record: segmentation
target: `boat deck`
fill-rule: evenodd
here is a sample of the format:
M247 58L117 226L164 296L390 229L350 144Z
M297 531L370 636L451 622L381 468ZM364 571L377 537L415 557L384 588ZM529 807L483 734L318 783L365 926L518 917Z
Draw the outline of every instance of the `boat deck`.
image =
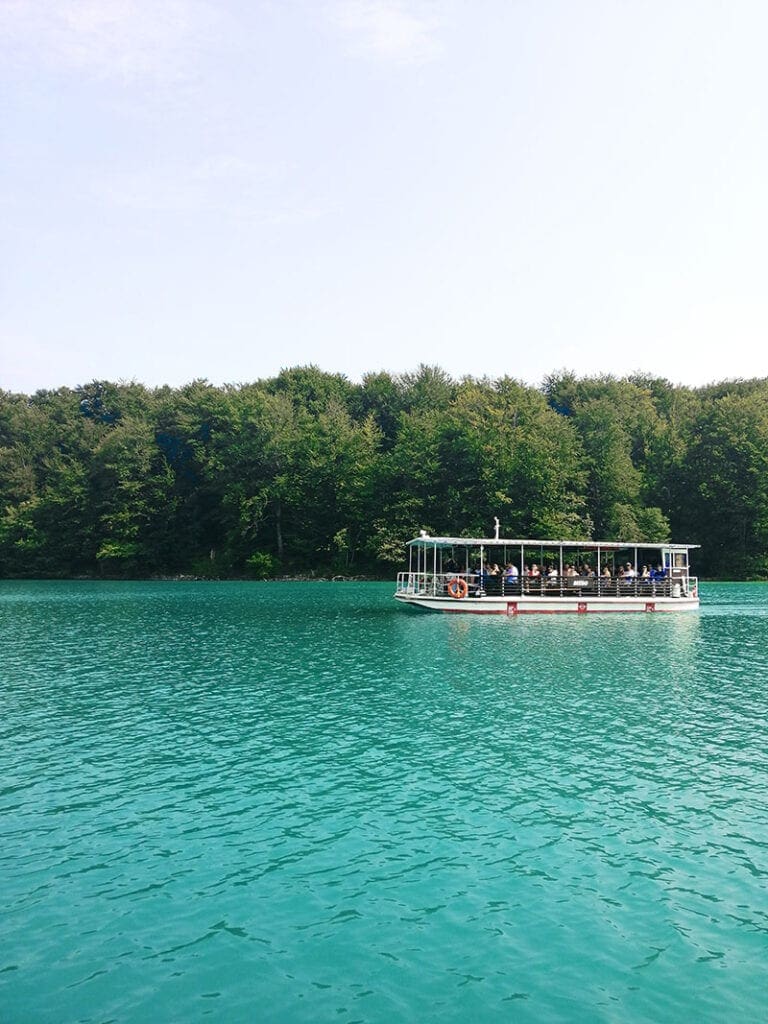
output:
M586 597L679 597L696 590L697 577L687 577L684 583L670 579L585 577L527 577L512 579L502 576L487 576L481 583L475 573L447 573L439 574L400 572L397 581L397 594L422 595L451 598L458 601L490 597L556 596L573 600L582 600ZM465 580L467 593L464 598L453 598L447 586L454 580Z

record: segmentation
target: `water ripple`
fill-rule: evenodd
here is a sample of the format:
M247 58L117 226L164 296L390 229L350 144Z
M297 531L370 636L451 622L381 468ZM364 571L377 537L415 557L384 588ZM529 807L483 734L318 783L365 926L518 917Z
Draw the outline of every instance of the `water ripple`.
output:
M226 1021L495 1021L513 1005L516 1022L708 1020L765 1020L764 968L768 934L768 587L705 584L701 615L485 621L404 613L391 605L389 585L99 584L1 584L0 868L4 939L0 986L4 1020L63 1022Z

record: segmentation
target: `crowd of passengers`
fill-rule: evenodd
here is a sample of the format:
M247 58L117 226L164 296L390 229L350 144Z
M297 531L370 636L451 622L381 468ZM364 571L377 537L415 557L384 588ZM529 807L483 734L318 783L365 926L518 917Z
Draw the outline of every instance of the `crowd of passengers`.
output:
M662 564L652 568L644 564L638 572L631 563L627 562L613 571L606 563L600 571L600 579L643 580L651 582L661 581L667 579L667 572ZM509 563L502 569L497 563L486 563L482 567L478 564L469 574L469 582L484 586L490 578L502 577L507 584L517 583L521 577L519 567L513 563ZM560 582L560 575L557 566L539 566L536 562L524 565L523 578L530 580L543 579ZM570 563L564 567L564 579L595 579L597 574L589 563L578 565Z

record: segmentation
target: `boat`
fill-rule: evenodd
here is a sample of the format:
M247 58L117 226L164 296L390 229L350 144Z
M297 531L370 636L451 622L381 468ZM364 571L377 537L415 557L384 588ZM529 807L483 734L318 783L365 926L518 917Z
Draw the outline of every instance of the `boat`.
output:
M498 521L492 538L438 537L423 531L408 543L409 569L398 573L394 597L400 604L431 611L453 613L517 615L534 613L687 612L699 609L698 578L690 574L689 554L696 544L524 539L500 539Z

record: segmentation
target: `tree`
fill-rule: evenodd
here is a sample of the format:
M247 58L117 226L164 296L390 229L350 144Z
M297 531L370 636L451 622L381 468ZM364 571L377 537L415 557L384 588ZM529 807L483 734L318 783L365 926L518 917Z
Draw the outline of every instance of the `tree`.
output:
M692 534L705 542L702 558L705 569L715 575L728 578L768 575L768 385L743 394L725 394L708 403L699 423L698 437L691 446L685 465L685 490L688 497L680 517Z
M109 575L144 574L167 570L166 552L169 546L169 525L173 520L173 470L156 444L152 423L133 416L124 416L116 428L104 437L94 452L91 468L91 489L96 522L96 560Z

